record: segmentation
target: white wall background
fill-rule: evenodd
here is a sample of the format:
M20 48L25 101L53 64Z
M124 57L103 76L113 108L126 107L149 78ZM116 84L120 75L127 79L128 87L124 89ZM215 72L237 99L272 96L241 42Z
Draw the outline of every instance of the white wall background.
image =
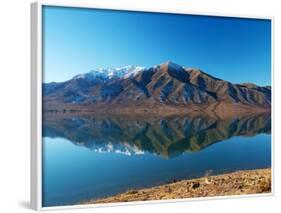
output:
M30 103L30 28L30 0L7 0L1 1L0 12L0 100L1 100L0 119L0 212L26 212L31 211L29 208L30 168L29 164L30 146ZM281 109L279 95L281 87L281 63L280 59L281 17L279 0L87 0L83 0L69 1L65 0L62 2L76 2L92 4L94 3L108 5L129 5L135 7L161 9L172 9L186 11L219 13L228 14L262 16L275 16L275 42L274 46L275 60L275 116L275 142L274 146L275 150L275 197L266 197L222 200L202 201L167 204L161 204L130 206L115 207L92 209L68 210L67 212L87 212L94 211L100 213L121 211L125 213L134 212L146 212L150 211L163 212L187 211L192 212L239 212L243 211L256 212L272 212L281 206L281 191L280 187L281 179L280 173L281 139L279 121Z

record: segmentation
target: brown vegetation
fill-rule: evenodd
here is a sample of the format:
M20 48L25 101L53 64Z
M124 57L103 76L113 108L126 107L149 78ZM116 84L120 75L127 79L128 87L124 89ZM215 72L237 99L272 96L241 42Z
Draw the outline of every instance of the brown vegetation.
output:
M84 204L110 203L123 202L142 201L153 200L176 199L186 198L205 197L232 195L256 194L261 193L271 193L271 168L266 169L262 169L243 171L239 171L227 174L220 175L216 176L207 176L200 178L189 180L184 180L173 183L163 185L145 189L131 190L114 196L96 200L92 200L81 203Z

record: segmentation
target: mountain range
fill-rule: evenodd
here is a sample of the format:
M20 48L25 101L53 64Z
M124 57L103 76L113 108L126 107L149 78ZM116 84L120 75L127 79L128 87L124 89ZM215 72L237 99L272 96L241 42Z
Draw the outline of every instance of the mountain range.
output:
M128 114L133 113L144 113L161 114L166 113L170 114L188 112L201 112L221 114L225 115L241 113L270 111L271 105L271 86L259 86L252 83L247 83L237 84L217 78L206 73L201 70L193 68L186 68L175 63L168 61L168 62L148 68L133 66L128 66L120 68L98 69L84 74L80 74L64 82L43 83L43 107L45 111L77 110L98 113L124 113Z

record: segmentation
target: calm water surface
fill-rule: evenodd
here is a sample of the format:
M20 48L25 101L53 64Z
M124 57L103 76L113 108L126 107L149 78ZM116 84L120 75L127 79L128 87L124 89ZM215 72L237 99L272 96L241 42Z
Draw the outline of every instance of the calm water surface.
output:
M43 206L70 205L85 200L104 197L120 193L133 188L149 187L169 182L176 179L191 178L202 176L207 173L217 174L239 170L271 167L271 122L270 115L265 114L254 116L222 120L213 118L196 118L176 117L167 119L151 118L147 119L76 117L61 118L45 117L43 127Z

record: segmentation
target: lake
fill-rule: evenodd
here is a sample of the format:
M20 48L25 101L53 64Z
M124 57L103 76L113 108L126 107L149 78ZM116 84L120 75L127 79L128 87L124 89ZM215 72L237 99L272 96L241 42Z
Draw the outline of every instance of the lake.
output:
M53 114L45 116L43 122L43 206L71 205L82 201L114 195L131 189L149 187L166 183L177 180L204 176L207 173L212 175L241 170L271 167L271 119L270 114L264 114L224 119L216 118L196 117L142 118L111 117L75 115L62 116Z

